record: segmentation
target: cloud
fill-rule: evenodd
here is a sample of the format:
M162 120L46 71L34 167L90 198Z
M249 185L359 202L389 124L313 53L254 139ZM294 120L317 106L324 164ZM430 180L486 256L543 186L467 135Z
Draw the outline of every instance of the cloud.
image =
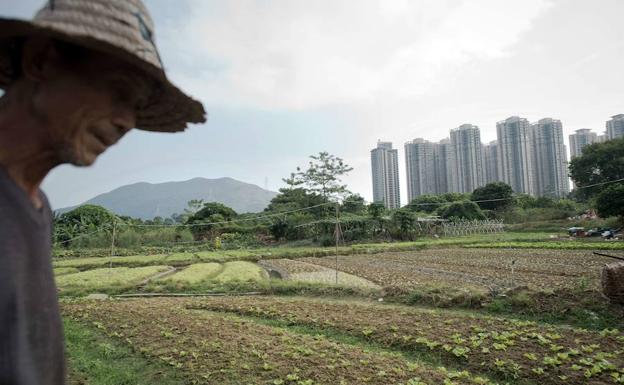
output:
M336 104L365 103L381 99L388 100L422 96L435 87L452 85L454 77L470 62L496 59L509 55L514 45L531 26L533 21L550 5L546 0L501 1L497 0L448 1L432 0L412 1L362 0L357 2L345 0L319 1L240 1L232 2L189 0L192 15L179 25L179 42L183 40L186 51L180 53L172 67L175 78L208 104L273 109L305 109Z

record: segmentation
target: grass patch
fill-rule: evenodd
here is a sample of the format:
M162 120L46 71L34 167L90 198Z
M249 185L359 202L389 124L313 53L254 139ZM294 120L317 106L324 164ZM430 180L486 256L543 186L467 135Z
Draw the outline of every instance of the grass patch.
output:
M486 291L479 291L456 287L446 286L435 286L423 286L406 292L400 289L390 290L387 289L387 298L391 301L397 302L409 305L421 305L430 306L438 308L462 308L473 309L480 308L487 299L488 295Z
M206 281L192 285L181 283L176 284L164 281L157 281L149 283L143 290L147 292L170 293L189 293L193 294L216 293L241 293L256 292L268 295L299 296L349 298L355 297L360 298L379 298L381 291L372 289L360 287L335 285L331 285L309 282L302 282L288 281L276 279L268 279L261 281L234 281L224 282Z
M609 304L596 290L559 290L551 292L535 292L523 290L508 296L496 298L485 304L483 309L492 314L512 316L518 318L553 324L564 324L591 330L602 330L608 328L624 329L624 306Z
M55 276L59 276L63 275L70 274L78 273L79 271L77 268L73 267L63 267L59 268L55 268L54 267L53 272Z
M147 266L149 267L133 268L122 267L114 268L104 268L86 271L78 273L64 275L57 277L56 282L63 295L80 295L91 292L98 291L103 291L109 293L123 292L123 291L134 288L138 284L152 276L172 268L168 266Z
M218 263L200 263L191 265L183 270L179 271L172 275L161 278L163 280L175 283L197 284L197 283L208 280L218 274L222 271L222 265Z
M128 347L108 338L102 333L86 327L74 321L64 319L64 328L69 370L69 385L83 384L96 385L150 385L154 384L165 385L177 385L190 383L172 368L149 359L133 351Z
M363 278L350 274L339 271L338 270L337 275L335 270L326 269L321 271L293 273L289 275L289 280L300 282L308 282L325 284L329 285L336 284L336 280L341 286L360 287L374 289L380 289L379 286Z
M215 277L214 280L219 283L226 282L232 282L239 281L243 282L254 281L263 281L267 279L267 275L264 269L263 269L254 263L243 261L235 261L233 262L228 262L224 264L222 272Z

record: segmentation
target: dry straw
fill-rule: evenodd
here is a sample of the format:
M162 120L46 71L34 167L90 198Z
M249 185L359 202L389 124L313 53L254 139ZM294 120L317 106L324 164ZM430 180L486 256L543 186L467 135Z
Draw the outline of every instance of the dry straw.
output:
M613 303L624 304L624 262L613 262L615 263L610 263L605 266L602 271L601 282L603 294Z
M171 132L182 131L187 127L187 123L201 123L206 121L203 105L181 91L167 79L160 56L154 42L154 24L146 8L140 0L51 0L29 21L0 18L0 88L5 89L12 82L19 71L16 67L15 53L20 41L29 36L47 36L98 51L113 55L128 62L155 80L155 85L148 103L137 111L137 128L150 131Z

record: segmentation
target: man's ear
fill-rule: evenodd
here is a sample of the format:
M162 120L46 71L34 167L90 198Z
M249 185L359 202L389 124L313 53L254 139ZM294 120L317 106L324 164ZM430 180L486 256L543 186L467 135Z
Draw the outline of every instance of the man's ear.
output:
M24 42L22 49L22 59L21 64L23 77L32 81L39 82L44 80L50 77L51 73L57 70L61 63L61 59L52 39L45 37L32 37Z

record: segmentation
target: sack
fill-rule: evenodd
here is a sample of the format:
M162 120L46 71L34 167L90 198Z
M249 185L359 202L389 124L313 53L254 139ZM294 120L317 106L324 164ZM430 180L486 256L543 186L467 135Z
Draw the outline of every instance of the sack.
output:
M624 304L624 261L620 262L616 262L608 264L603 268L601 277L602 293L613 303Z

